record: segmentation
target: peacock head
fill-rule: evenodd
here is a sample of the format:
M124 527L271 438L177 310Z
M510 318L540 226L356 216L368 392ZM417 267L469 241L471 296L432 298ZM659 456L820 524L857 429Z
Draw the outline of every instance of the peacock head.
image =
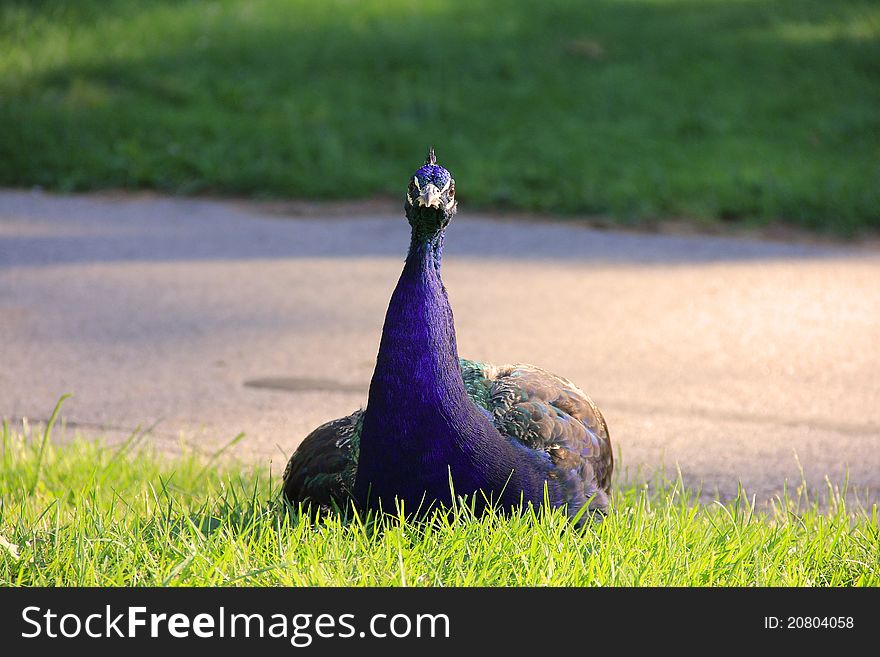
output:
M457 205L455 198L455 181L446 169L436 164L436 157L432 147L423 166L416 171L409 183L405 201L406 216L415 233L431 236L445 228L456 213Z

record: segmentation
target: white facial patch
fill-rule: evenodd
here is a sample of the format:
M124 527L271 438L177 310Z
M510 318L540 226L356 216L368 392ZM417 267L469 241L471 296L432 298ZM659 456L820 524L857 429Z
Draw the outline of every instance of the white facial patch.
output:
M423 190L422 188L418 197L419 206L439 208L441 203L441 190L432 183L428 183Z

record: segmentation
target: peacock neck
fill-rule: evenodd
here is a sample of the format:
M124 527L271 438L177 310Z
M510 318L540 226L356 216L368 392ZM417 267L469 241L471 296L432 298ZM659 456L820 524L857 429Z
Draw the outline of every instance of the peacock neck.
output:
M425 472L442 478L434 487L448 489L448 472L470 468L476 452L484 453L491 449L488 443L497 434L486 416L468 398L460 372L453 317L446 292L440 277L440 260L443 238L442 231L428 236L419 236L415 231L402 273L389 303L369 395L360 442L359 481L374 477L379 472L393 472L396 479L402 477L407 464L419 463L425 470L412 486L422 485Z
M523 452L501 437L487 412L477 407L467 395L460 371L452 311L439 272L443 236L441 232L427 236L414 235L404 268L389 304L360 437L358 462L354 493L359 503L371 508L382 508L382 500L402 499L410 510L419 507L425 499L447 504L451 502L450 480L458 492L471 493L480 490L502 497L528 490L531 499L539 500L543 478L528 483L523 480L534 469L523 464Z
M399 412L402 404L430 407L434 409L447 408L459 401L468 401L460 373L453 316L446 291L441 280L440 271L444 232L440 231L432 234L421 235L414 231L403 271L389 303L367 408L384 407Z

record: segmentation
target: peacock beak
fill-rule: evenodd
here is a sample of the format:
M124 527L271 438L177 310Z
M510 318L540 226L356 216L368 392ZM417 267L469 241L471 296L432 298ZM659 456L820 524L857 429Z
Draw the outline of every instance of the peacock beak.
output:
M421 189L418 198L418 202L420 206L439 208L441 205L441 190L432 183L428 183L423 189Z

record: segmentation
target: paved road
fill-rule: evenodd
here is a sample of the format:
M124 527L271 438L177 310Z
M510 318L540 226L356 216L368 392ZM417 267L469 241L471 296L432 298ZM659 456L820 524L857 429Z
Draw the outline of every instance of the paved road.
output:
M779 492L784 481L800 482L796 453L811 485L822 487L825 476L865 491L875 501L880 490L880 254L877 250L713 237L635 234L551 223L506 222L461 215L448 234L444 276L455 309L461 354L497 362L529 361L572 378L588 391L605 411L625 477L635 478L659 466L680 468L686 483L728 498L739 482L762 499ZM61 197L6 190L0 198L0 417L45 419L62 393L75 393L63 409L67 426L116 439L132 427L156 425L150 437L164 450L185 442L212 450L243 430L248 437L234 448L242 458L273 462L275 472L309 429L364 403L386 305L400 270L408 238L405 219L390 210L352 218L285 217L260 205L160 198Z

